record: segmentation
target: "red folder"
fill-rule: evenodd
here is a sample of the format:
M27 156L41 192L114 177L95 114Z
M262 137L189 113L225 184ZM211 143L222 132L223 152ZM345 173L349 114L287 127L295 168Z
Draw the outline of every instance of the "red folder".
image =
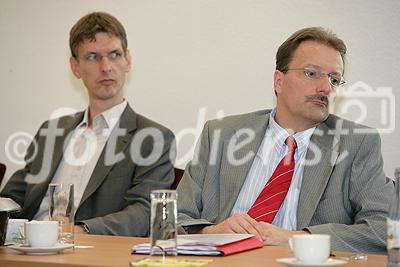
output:
M263 247L263 242L262 242L257 239L253 237L251 238L250 238L231 243L223 245L217 246L215 247L222 252L222 255L228 255L253 249L259 248Z

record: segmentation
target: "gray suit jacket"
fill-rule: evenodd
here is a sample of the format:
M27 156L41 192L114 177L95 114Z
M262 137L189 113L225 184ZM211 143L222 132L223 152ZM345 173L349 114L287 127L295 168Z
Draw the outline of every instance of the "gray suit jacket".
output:
M168 129L134 112L128 105L121 116L118 128L127 130L124 136L117 132L118 124L111 134L92 174L75 214L75 221L85 223L93 234L127 235L134 236L145 236L149 235L150 201L149 197L151 190L169 188L174 179L173 168L170 155L170 149L174 158L175 147L170 148L174 138L173 133ZM64 145L67 141L67 135L83 120L83 111L76 114L60 118L58 122L58 128L64 129L64 133L55 139L54 153L44 153L46 138L39 133L44 129L50 131L49 136L56 136L54 129L49 128L50 122L46 121L40 128L34 139L38 145L37 155L22 169L13 174L0 195L4 197L10 197L20 204L24 208L16 217L32 219L38 210L42 200L62 158ZM147 157L157 145L161 145L163 141L161 157L155 163L148 166L139 165L132 160L132 151L136 149L131 147L141 145L137 151L141 152L143 158ZM156 140L149 138L145 138L142 143L132 143L137 133L141 130L152 126L162 132L163 140ZM108 145L115 146L115 154L123 153L124 159L112 165L105 165L105 150ZM46 167L48 171L41 177L42 183L27 183L25 178L33 174L39 174ZM33 142L28 149L26 159L31 158L34 153L34 147ZM111 140L116 140L116 144L110 144Z
M385 219L393 190L393 183L384 176L383 163L380 148L380 137L374 130L330 115L326 121L318 125L311 139L305 160L321 159L315 161L312 166L305 166L299 199L297 214L297 230L306 228L313 234L331 234L332 250L385 252ZM270 110L263 110L256 112L207 122L204 128L193 160L186 168L184 175L178 187L178 224L187 232L194 232L207 225L218 223L229 217L267 128ZM247 158L246 162L229 162L227 158L232 155L237 159ZM254 138L250 139L243 132L243 128L254 133ZM340 135L339 126L343 126L341 132L348 131L347 135ZM242 144L232 152L232 144Z

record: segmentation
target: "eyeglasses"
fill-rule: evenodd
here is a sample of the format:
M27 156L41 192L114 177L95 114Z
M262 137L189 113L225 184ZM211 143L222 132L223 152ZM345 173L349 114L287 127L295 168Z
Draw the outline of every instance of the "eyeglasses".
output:
M321 78L327 75L329 79L330 84L334 87L336 88L341 86L346 82L341 75L332 73L325 73L313 68L291 68L293 69L288 69L281 71L286 74L289 71L295 70L296 71L303 71L304 75L308 78L312 80L316 80Z

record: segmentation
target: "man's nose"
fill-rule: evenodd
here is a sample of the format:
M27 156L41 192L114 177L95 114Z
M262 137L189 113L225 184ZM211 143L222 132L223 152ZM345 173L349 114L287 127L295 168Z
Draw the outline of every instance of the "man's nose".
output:
M323 75L318 81L318 93L323 93L326 95L330 95L334 90L335 89L330 82L330 79L328 75Z
M101 59L100 63L101 71L106 73L110 72L112 68L111 65L111 64L108 58L104 56Z

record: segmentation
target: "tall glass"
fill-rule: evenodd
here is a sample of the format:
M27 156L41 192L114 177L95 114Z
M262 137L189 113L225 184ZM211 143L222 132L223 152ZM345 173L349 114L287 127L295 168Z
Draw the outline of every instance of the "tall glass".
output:
M49 184L49 219L55 221L59 221L59 242L62 243L74 244L74 184Z
M174 190L155 190L150 193L151 203L151 221L150 225L151 239L151 255L173 256L177 256L177 192Z

